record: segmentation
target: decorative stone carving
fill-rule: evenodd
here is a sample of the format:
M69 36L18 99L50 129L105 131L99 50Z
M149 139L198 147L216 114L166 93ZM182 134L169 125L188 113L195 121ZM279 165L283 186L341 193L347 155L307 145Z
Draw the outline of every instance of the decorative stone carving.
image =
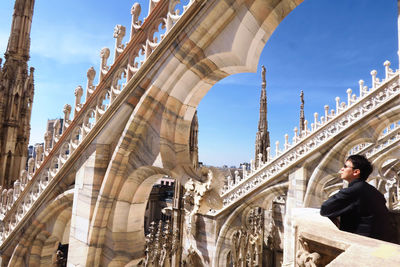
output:
M43 151L44 149L42 144L39 144L35 146L36 156L36 163L35 168L37 169L39 168L41 163L43 159Z
M18 179L14 182L13 191L14 189L13 194L13 202L15 202L19 196L21 192L21 183Z
M196 169L198 169L199 165L198 156L198 131L199 125L198 123L197 110L194 114L191 124L190 128L189 145L190 157L192 164L192 166Z
M262 78L260 102L258 130L256 134L255 149L255 167L261 166L264 161L265 163L268 159L267 154L267 148L270 147L270 138L268 129L267 110L267 103L266 80L266 70L264 66L262 66Z
M171 229L171 225L168 220L163 226L163 222L159 220L158 226L152 221L149 228L149 233L146 237L146 247L145 251L146 255L144 263L144 266L153 267L157 267L170 266L172 257L176 252L179 246L179 230L174 231Z
M54 142L53 147L54 145L58 140L60 136L60 132L61 124L59 119L56 119L53 125L54 132L53 130L53 144Z
M397 194L398 192L398 183L396 177L394 177L391 179L386 181L385 188L387 193L387 197L388 209L391 210L395 210L399 208L400 208L398 204L399 204L399 199Z
M298 250L296 254L296 266L299 267L322 267L321 262L321 256L319 253L315 252L310 252L308 244L302 236L300 236L298 240L302 248Z
M250 211L248 218L248 228L243 226L232 235L231 252L232 262L234 267L255 266L262 266L263 237L264 223L264 214L262 208L255 208Z
M109 66L107 66L107 61L110 55L110 51L109 48L106 47L102 49L100 53L101 60L100 69L100 75L99 77L100 83L106 73L108 72L109 68Z
M134 3L131 9L131 13L132 17L131 26L130 40L133 38L134 34L138 31L141 26L141 21L139 21L139 17L141 12L141 8L140 4L136 2L137 3Z
M76 116L81 109L82 105L81 102L81 98L83 94L83 90L82 86L78 85L80 86L76 87L74 94L75 96L75 106L74 117L76 117Z
M116 25L114 29L114 38L116 39L115 44L115 48L114 61L116 60L119 55L123 52L124 46L122 43L122 40L125 35L126 29L124 26L120 25Z
M187 251L187 253L182 261L182 266L185 267L202 267L203 265L200 258L193 247L191 245Z
M47 131L44 136L44 150L45 152L49 152L51 147L52 137L52 136L50 131Z
M208 173L208 178L207 182L203 183L195 181L190 178L184 187L185 189L185 193L183 197L184 203L184 207L186 215L188 226L188 231L195 235L195 214L199 212L201 203L206 192L211 188L211 184L213 179L213 175L210 169Z
M64 107L63 111L64 115L63 131L63 133L68 126L69 126L70 122L71 106L68 104L67 103Z
M87 72L87 85L86 102L90 96L94 91L95 90L95 86L93 84L94 79L96 74L96 72L93 66L89 68Z
M34 158L29 158L28 163L28 173L26 173L30 175L28 176L32 176L32 175L34 171L35 166L33 165L35 165L35 161Z
M7 210L11 209L12 206L14 202L14 191L13 189L9 189L8 191L7 189L7 199L6 204Z
M0 171L0 184L8 188L12 187L14 179L19 176L20 170L25 168L26 160L26 156L28 153L28 145L31 127L30 126L31 113L34 90L34 69L30 67L30 73L28 73L28 66L30 43L30 32L33 13L34 0L26 0L22 1L15 1L14 12L12 17L11 30L7 47L5 54L5 61L3 67L0 66L0 133L0 160L1 164Z
M1 202L2 214L4 214L6 212L7 208L7 189L3 189L2 193L1 194Z

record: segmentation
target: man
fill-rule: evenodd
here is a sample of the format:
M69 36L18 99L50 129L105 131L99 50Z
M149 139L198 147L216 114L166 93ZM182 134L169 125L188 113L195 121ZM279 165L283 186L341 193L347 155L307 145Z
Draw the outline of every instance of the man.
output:
M383 195L374 187L366 182L366 180L373 170L371 163L363 156L359 155L350 155L347 159L340 171L341 179L345 180L349 183L348 188L341 189L338 193L334 195L322 204L320 214L334 220L339 216L340 225L339 229L345 231L386 241L393 241L393 237L391 227L388 210L385 204L386 201Z

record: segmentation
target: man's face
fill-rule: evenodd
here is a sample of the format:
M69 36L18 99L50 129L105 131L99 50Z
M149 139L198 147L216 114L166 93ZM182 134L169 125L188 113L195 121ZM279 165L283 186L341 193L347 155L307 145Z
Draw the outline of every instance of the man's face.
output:
M339 172L340 176L341 174L341 179L345 180L349 182L353 181L355 179L359 178L360 172L360 171L361 170L352 168L354 167L352 162L348 160L349 161L346 161L344 165Z

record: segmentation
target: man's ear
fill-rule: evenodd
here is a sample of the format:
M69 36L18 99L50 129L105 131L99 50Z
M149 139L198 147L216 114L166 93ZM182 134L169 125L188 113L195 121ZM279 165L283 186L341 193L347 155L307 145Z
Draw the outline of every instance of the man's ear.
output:
M358 177L360 176L360 170L358 169L354 169L353 172L354 175Z

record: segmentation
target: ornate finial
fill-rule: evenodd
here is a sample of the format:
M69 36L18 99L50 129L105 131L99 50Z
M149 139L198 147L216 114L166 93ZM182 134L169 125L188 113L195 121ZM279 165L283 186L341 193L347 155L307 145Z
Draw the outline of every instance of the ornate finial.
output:
M80 96L78 97L82 96L83 92L83 90L82 86L78 85L80 86L77 86L74 92L75 96Z
M100 51L100 57L103 59L108 59L109 55L110 55L110 51L109 48L105 47Z
M96 72L93 66L89 68L87 72L87 76L88 80L89 80L93 81L95 77L96 73Z
M69 104L65 104L63 111L64 113L68 113L68 115L71 111L71 106Z
M139 21L139 17L141 12L141 8L140 4L136 2L137 3L134 3L131 9L132 20L131 21L131 28L130 39L132 39L134 34L138 31L141 26L141 21Z
M116 25L114 29L114 33L113 36L116 40L115 42L115 46L114 61L115 61L117 57L121 54L124 48L124 44L122 44L122 40L124 37L126 32L126 28L124 26L120 25Z
M104 49L103 47L101 51L100 52L101 61L100 65L99 78L99 82L101 81L104 76L107 72L109 68L109 66L107 66L107 61L110 55L110 49L106 47Z

